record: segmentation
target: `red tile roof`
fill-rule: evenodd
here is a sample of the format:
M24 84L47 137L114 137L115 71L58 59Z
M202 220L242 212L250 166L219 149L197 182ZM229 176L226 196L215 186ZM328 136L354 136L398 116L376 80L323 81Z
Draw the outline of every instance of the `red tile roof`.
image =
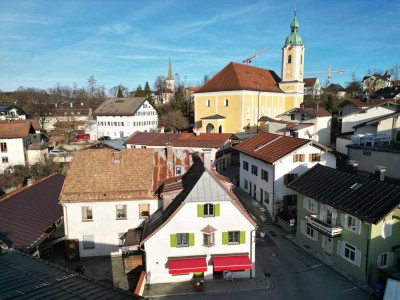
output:
M245 90L282 93L284 92L279 88L278 84L281 80L277 74L273 71L248 65L231 62L223 69L207 82L204 86L199 89L196 93L222 91Z
M60 174L54 174L37 182L32 185L21 188L11 193L0 199L0 239L13 248L27 248L32 247L44 240L47 236L45 231L64 215L62 207L58 202L58 200L65 176Z
M300 108L299 111L302 111L310 115L317 117L331 117L332 115L331 113L324 108L320 107L318 109L310 108Z
M35 131L30 121L16 121L18 122L10 121L0 121L0 138L22 138L26 137L31 133L35 133Z
M311 142L310 140L297 138L286 136L279 135L268 133L259 133L254 136L248 139L234 147L238 151L251 156L259 159L271 164L299 148Z
M193 147L202 148L200 147L218 148L222 147L233 135L229 133L202 133L197 136L193 133L183 133L179 134L175 133L158 133L136 132L124 143L128 144L165 147L166 143L171 142L173 147L185 147L189 148Z
M318 78L304 78L303 81L305 83L305 87L310 87L314 86L314 85L316 82Z

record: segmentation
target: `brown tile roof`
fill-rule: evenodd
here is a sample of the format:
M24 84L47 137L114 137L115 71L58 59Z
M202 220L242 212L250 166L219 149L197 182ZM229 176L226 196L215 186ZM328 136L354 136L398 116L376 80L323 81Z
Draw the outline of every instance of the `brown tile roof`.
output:
M196 92L202 87L194 87L190 86L186 88L188 90L192 92Z
M128 98L123 98L107 99L95 110L93 114L99 116L117 115L118 116L131 116L135 114L135 113L141 106L146 100L146 97L132 97Z
M311 142L310 140L297 138L286 136L279 135L268 133L259 133L254 136L248 139L234 147L238 151L251 156L259 159L271 164L299 148Z
M339 104L340 108L349 103L352 104L357 107L370 107L377 106L388 103L395 102L397 102L395 100L391 99L372 99L367 102L365 102L359 99L348 99Z
M158 189L165 179L172 177L174 173L173 166L178 165L189 169L191 162L191 155L188 150L173 151L173 159L172 166L167 165L165 149L138 148L136 149L125 149L120 152L108 149L90 149L78 151L75 155L70 165L62 192L60 198L60 202L99 201L115 201L123 199L127 200L146 199L156 199ZM121 161L119 164L114 163L114 158Z
M0 240L2 240L8 245L13 248L22 248L26 249L35 246L47 237L45 231L63 216L63 211L62 207L58 202L58 200L65 176L60 174L54 174L36 182L30 186L26 186L11 193L0 199Z
M202 148L200 147L218 148L222 147L233 135L229 133L202 133L197 136L193 133L183 133L179 134L173 133L158 133L136 132L126 141L126 144L131 144L152 146L156 146L165 147L167 142L171 142L173 147L184 147L189 148L193 147Z
M221 91L244 90L283 93L283 91L279 88L278 83L281 81L278 75L273 71L256 67L249 65L242 64L231 62L223 69L212 78L202 87L196 93Z
M310 87L314 86L318 78L304 78L303 81L305 83L305 87Z
M332 115L331 113L324 108L320 107L318 109L310 108L300 108L299 111L302 111L310 115L317 117L331 117Z
M35 131L31 123L31 122L24 120L20 120L16 122L14 121L0 121L0 138L22 138L26 137L31 133L35 133Z

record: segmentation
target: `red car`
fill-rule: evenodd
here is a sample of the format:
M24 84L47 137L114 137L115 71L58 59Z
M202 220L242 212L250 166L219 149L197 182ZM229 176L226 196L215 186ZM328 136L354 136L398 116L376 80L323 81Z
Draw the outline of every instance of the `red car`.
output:
M90 134L80 134L75 136L74 135L73 140L75 142L89 140L90 140Z

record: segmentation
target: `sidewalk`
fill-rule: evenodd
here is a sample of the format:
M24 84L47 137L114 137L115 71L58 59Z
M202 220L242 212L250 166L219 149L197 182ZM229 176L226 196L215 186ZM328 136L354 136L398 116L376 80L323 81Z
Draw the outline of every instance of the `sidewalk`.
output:
M183 295L198 293L208 294L209 293L219 293L238 292L260 290L268 290L271 286L269 281L263 274L261 269L257 264L256 269L256 273L254 278L234 278L233 282L228 282L224 279L208 280L205 281L203 292L196 292L192 283L190 282L169 283L157 284L153 284L146 286L143 293L143 297L147 298L160 297Z

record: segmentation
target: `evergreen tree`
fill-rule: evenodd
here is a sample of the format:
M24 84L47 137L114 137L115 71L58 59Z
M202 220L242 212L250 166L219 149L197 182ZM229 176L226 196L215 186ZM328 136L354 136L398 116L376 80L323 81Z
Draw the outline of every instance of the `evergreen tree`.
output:
M134 96L137 97L141 97L145 96L144 93L144 92L140 84L139 84L137 88Z
M117 98L123 98L124 97L123 94L121 86L120 87L119 85L118 90Z
M151 92L150 87L148 82L146 81L144 88L144 92L145 96L150 96L151 94Z

